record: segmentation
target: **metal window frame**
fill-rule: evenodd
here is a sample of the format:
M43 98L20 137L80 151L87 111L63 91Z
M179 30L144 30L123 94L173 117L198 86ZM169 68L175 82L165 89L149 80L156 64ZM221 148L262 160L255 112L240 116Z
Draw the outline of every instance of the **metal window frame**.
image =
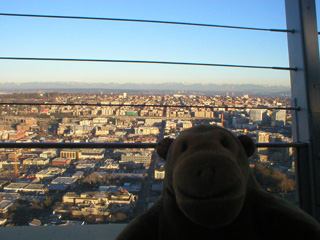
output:
M288 49L290 66L298 69L298 71L290 71L291 81L291 89L294 105L300 107L300 111L293 114L293 142L308 142L308 150L302 149L298 149L297 154L297 171L298 182L297 180L300 207L311 215L320 222L320 139L320 103L319 60L318 33L317 29L315 0L285 0L287 28L295 30L294 33L288 33Z

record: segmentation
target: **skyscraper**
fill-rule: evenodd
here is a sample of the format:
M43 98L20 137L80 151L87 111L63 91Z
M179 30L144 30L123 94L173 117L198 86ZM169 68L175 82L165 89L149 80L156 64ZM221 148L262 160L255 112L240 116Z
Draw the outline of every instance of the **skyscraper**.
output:
M286 124L286 110L276 110L278 111L273 112L271 116L271 126L277 127L280 126L285 126Z
M251 109L250 111L250 115L249 117L251 122L259 124L261 124L262 120L262 110L260 109Z

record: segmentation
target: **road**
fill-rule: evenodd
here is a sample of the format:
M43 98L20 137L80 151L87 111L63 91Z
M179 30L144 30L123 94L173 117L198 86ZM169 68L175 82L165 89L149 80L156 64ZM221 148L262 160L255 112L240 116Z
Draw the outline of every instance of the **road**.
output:
M157 160L159 157L155 151L154 151L151 158L150 166L147 172L147 177L146 177L141 190L138 196L139 196L137 204L135 210L134 215L137 216L144 212L146 210L149 203L148 201L150 197L152 185L154 181L154 171L156 166ZM158 140L159 142L162 138L163 139L166 121L162 121L162 123Z

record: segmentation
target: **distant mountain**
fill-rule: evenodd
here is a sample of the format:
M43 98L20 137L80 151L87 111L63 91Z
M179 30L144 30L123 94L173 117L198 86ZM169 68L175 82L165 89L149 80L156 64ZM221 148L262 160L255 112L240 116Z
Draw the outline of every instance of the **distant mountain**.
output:
M75 92L75 90L79 90L80 92L84 92L84 90L91 90L102 91L106 90L147 91L169 91L200 92L225 93L228 87L230 96L234 88L234 93L277 93L290 94L290 87L281 85L273 86L253 84L233 84L235 85L227 84L202 84L196 83L194 84L178 83L126 83L122 84L113 82L109 83L97 83L75 82L37 82L15 83L4 82L0 84L0 91L19 92L26 91L24 92L39 91L39 90L46 91L54 91Z

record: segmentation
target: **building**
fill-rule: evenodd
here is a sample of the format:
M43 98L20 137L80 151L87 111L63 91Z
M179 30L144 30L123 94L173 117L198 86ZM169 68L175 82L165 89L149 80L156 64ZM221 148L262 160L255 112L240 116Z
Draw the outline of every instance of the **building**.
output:
M153 125L156 123L162 123L162 119L156 118L146 118L145 120L145 124L148 125L152 126Z
M72 208L71 213L71 215L76 216L99 216L99 218L102 216L108 216L110 213L108 207L108 205L104 205L98 204L100 205L93 205L76 208Z
M81 152L80 159L94 159L99 160L104 158L105 150L103 149L82 149Z
M4 191L7 192L20 192L28 185L30 184L28 183L12 183L8 185L9 186L4 187Z
M120 163L123 162L129 162L140 163L146 165L150 164L151 160L151 153L139 153L135 152L137 153L127 153L122 155Z
M262 118L262 124L266 126L271 126L271 116L272 112L268 110L264 112L263 111Z
M48 192L48 190L45 186L44 184L40 184L32 183L30 184L23 189L22 188L21 192L30 193L44 194Z
M56 159L52 160L52 166L66 166L70 165L70 164L72 160L69 158L54 158Z
M20 194L18 193L2 192L0 192L0 199L5 200L16 200L20 198Z
M182 128L183 129L187 129L192 127L193 125L191 121L179 121L178 124L178 126Z
M283 142L284 138L284 136L282 134L278 133L274 133L270 135L270 142L275 142L273 143L279 142Z
M241 118L237 116L238 117L233 117L232 120L232 126L236 129L242 129L246 128L246 125L247 127L249 123L249 119L244 117L241 117Z
M48 149L50 150L46 150L42 152L39 156L41 158L52 158L57 156L57 152L56 150Z
M99 204L103 203L108 205L108 203L109 193L105 192L88 192L82 193L79 195L73 192L69 192L64 195L62 200L63 200L64 203L78 204L80 205L95 204Z
M135 134L138 135L156 135L160 133L160 131L158 127L140 127L133 129L135 130Z
M286 110L276 110L278 111L274 111L271 116L271 126L275 127L279 127L287 125L286 124Z
M94 129L94 135L97 136L101 136L108 135L110 131L109 132L109 127L105 126L96 126Z
M0 214L4 214L8 212L11 206L14 204L15 200L4 200L0 201Z
M74 178L80 179L84 177L84 172L82 171L77 171L76 173L71 176Z
M6 224L8 220L4 218L0 218L0 226L5 226L5 224Z
M136 196L131 193L130 193L126 191L119 191L121 192L113 193L111 194L109 198L109 203L126 204L131 204L135 202L136 200Z
M96 166L96 163L79 163L78 165L77 163L76 170L81 171L87 172L90 171L94 170Z
M37 173L36 173L35 177L38 179L52 179L58 176L58 175L62 175L66 170L67 169L63 169L54 167L49 167L51 168L45 169L43 170Z
M251 109L250 112L249 117L250 121L254 123L261 124L262 122L263 116L262 109Z
M52 191L66 191L66 190L71 188L76 185L77 180L78 180L77 178L69 177L59 177L55 179L54 179L48 187L49 190Z
M121 187L120 187L123 191L127 191L133 193L139 193L141 190L141 184L134 184L130 183L126 183Z
M114 161L109 159L110 160L106 160L104 164L100 167L100 169L104 169L108 170L115 169L119 169L119 164L115 162Z
M128 116L138 116L139 115L138 111L125 111L125 115Z
M214 111L208 110L203 109L199 111L198 109L192 109L191 114L192 117L201 118L214 118Z
M73 149L64 149L60 151L60 158L76 159L80 159L81 155L81 152L79 150Z
M156 180L163 179L164 179L165 175L165 171L164 168L160 168L162 169L155 170L154 173L154 177Z
M107 124L108 122L108 118L93 118L92 121L93 124L96 125L103 124Z
M31 126L37 126L37 120L34 118L24 118L26 119L22 119L22 122L25 124L27 124Z
M81 216L94 215L105 216L109 215L109 208L108 210L109 203L108 199L110 194L106 192L88 192L82 193L79 195L73 192L67 192L63 197L63 204L67 204L68 205L72 204L71 210L71 214L75 216Z
M270 133L260 131L258 134L258 142L261 143L269 143L270 141Z
M268 155L263 154L259 154L259 158L260 162L268 162L269 160L269 159Z
M24 160L23 161L23 165L28 165L41 166L48 165L50 164L50 160L45 158L29 158Z

